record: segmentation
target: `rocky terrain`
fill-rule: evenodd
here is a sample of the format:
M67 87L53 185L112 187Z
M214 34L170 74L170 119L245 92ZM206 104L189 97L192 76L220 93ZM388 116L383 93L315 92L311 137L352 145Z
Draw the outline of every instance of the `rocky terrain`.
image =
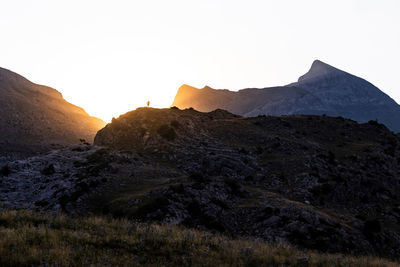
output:
M105 122L97 118L89 116L83 109L67 102L58 91L49 87L35 84L23 77L6 69L0 68L0 157L8 157L28 155L46 151L65 145L78 143L82 139L92 142L96 132L104 126Z
M147 222L163 222L219 232L235 237L251 237L273 242L290 243L299 247L322 251L374 255L395 258L400 254L400 200L398 196L400 189L400 137L375 121L362 124L340 117L294 115L278 117L264 116L246 118L221 110L205 113L190 109L181 110L177 108L165 109L142 108L122 115L97 133L93 146L83 144L56 150L41 156L10 162L1 169L0 199L2 208L23 208L80 214L106 214Z
M172 105L182 109L192 107L200 111L209 112L218 108L224 109L236 114L249 117L260 115L272 115L277 116L281 115L302 114L340 116L362 122L367 122L371 120L377 120L393 131L400 132L400 106L392 99L372 84L365 80L340 70L316 59L307 73L299 78L298 82L293 83L286 86L258 89L254 88L244 89L237 92L226 90L216 90L207 86L202 89L198 89L187 85L180 87Z

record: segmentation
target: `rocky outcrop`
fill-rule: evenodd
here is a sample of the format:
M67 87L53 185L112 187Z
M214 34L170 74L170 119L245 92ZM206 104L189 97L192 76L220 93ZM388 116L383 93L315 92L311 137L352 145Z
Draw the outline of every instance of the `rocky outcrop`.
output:
M60 145L66 145L75 143L79 143L79 139L85 139L91 143L97 131L105 125L105 122L97 118L89 116L83 109L65 101L60 93L52 88L35 84L15 73L0 67L0 156L18 154L31 154L40 151L45 151Z
M395 257L400 254L400 200L398 196L400 189L400 136L393 134L385 126L374 121L362 124L340 117L292 115L279 117L263 116L248 118L235 115L223 110L204 113L192 110L140 108L116 118L95 136L95 146L84 144L57 150L41 156L10 162L0 169L0 208L23 208L83 214L100 213L147 222L156 221L171 224L178 224L238 236L260 238L275 242L290 243L300 247L329 252L340 252Z
M180 87L172 105L182 109L192 107L199 111L208 112L218 108L225 109L235 114L250 117L260 115L275 115L306 114L340 116L362 122L374 120L384 123L387 127L396 132L400 132L400 106L391 98L369 82L365 80L340 70L316 59L312 65L310 71L299 78L298 82L286 86L257 89L253 88L240 90L236 92L225 90L216 90L206 86L202 90L186 85Z
M96 135L95 144L123 151L130 151L150 159L162 177L168 177L150 187L148 193L133 192L130 196L125 192L121 198L113 196L106 210L115 215L124 214L140 220L182 224L236 235L260 237L267 240L292 243L304 247L330 252L377 254L389 256L399 255L400 235L398 228L400 221L400 203L397 193L400 189L399 179L400 163L400 138L375 121L363 124L340 117L314 116L290 116L276 117L262 116L251 118L240 117L221 110L208 113L198 112L192 109L180 110L176 108L162 110L142 108L128 113L113 121ZM144 175L132 174L137 180ZM177 172L172 175L171 168ZM148 173L146 177L155 177Z

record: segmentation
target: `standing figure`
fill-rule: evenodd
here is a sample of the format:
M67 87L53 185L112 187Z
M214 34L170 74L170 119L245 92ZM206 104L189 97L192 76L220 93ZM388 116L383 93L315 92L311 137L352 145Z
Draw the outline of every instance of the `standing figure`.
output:
M150 101L147 101L147 107L149 107L150 103Z

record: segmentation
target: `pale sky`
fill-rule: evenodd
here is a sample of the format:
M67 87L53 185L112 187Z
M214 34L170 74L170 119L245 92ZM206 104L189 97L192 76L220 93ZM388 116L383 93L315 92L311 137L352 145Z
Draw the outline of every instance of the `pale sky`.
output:
M60 91L66 100L83 108L90 114L108 121L113 117L146 104L149 99L152 107L167 107L171 104L179 86L185 83L197 87L208 85L214 88L225 88L234 90L251 87L266 87L291 83L308 70L313 60L318 59L370 81L400 103L399 67L400 57L400 0L361 0L357 1L343 0L326 1L322 0L279 0L271 1L244 0L240 1L228 0L154 0L108 1L0 0L0 66L19 73L33 82L50 86Z

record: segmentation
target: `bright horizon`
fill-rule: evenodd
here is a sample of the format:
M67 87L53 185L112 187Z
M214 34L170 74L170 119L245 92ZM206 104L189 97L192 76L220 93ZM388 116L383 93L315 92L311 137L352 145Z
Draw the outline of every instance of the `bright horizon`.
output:
M196 1L69 1L31 0L11 1L7 0L2 2L0 13L1 40L0 45L0 66L18 73L35 83L51 86L61 92L66 100L85 109L89 114L107 121L137 107L144 106L149 99L152 107L169 107L180 85L187 84L201 88L206 85L214 88L235 90L251 87L266 87L289 84L308 71L313 61L317 59L367 80L382 90L399 103L400 97L398 79L400 56L400 2L395 0L378 1L255 1L210 0Z

